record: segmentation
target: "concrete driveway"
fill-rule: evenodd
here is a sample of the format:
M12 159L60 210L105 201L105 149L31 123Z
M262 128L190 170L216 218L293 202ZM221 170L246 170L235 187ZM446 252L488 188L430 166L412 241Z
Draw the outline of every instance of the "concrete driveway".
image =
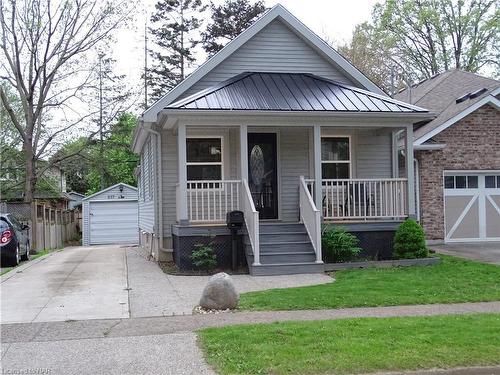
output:
M124 318L129 317L129 311L125 249L115 246L103 246L101 247L78 247L68 248L44 258L37 259L31 264L27 264L2 276L1 291L1 323L58 321L105 318Z
M148 261L138 253L138 248L114 245L110 246L72 247L25 264L1 276L1 323L23 323L73 320L106 319L184 315L192 314L193 308L197 305L203 289L208 280L209 276L177 276L167 275L153 262ZM241 292L327 283L333 280L327 275L313 274L311 275L299 275L252 277L248 275L237 275L233 277L237 290Z
M430 248L437 252L450 255L483 262L500 265L500 242L483 242L481 243L458 243L430 246Z

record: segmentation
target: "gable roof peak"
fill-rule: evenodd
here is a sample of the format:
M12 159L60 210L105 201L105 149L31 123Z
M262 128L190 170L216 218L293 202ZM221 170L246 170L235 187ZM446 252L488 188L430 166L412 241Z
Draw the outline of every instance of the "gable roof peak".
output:
M202 64L192 73L144 112L141 119L144 122L156 122L158 113L164 108L174 101L203 77L211 71L237 50L266 26L277 19L283 22L294 32L313 48L326 58L328 62L335 66L341 70L364 88L372 92L386 96L386 94L321 38L306 26L282 5L278 3L270 9L262 14L256 21L218 52Z

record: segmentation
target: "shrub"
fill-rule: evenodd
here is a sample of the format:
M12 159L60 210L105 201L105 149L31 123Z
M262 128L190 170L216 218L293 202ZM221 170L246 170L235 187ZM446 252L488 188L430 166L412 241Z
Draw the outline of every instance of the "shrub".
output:
M428 256L428 250L425 243L425 235L423 229L415 220L407 219L397 229L394 240L394 247L393 258L398 259L406 259L423 258Z
M333 227L327 226L323 229L322 236L322 248L324 252L330 260L336 263L349 261L357 257L362 250L358 245L359 241L357 237L352 234L347 232L345 228L339 227Z
M216 255L211 245L209 244L194 244L195 248L192 253L190 258L195 266L200 269L208 271L215 269L217 265Z

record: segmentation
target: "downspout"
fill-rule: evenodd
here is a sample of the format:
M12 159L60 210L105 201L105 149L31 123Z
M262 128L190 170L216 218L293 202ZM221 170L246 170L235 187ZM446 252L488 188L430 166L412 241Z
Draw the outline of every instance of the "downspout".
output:
M163 225L162 202L162 181L161 146L161 134L158 132L144 127L144 123L141 124L142 129L151 134L155 135L157 145L156 146L155 158L157 158L156 167L157 171L156 172L157 177L155 180L155 201L157 197L157 204L155 204L155 211L156 215L155 226L154 230L159 238L159 252L163 247ZM155 233L153 233L154 238Z
M420 178L419 167L419 163L417 158L414 158L415 170L415 178L416 206L416 216L417 222L420 222Z

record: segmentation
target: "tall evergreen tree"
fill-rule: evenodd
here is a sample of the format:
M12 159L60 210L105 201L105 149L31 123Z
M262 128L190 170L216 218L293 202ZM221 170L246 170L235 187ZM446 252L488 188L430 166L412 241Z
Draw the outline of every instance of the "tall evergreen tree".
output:
M267 9L262 0L253 3L249 0L227 0L222 4L217 6L211 2L211 20L202 36L203 49L211 56L221 50L227 43L235 38L248 27Z
M156 11L151 17L152 26L148 29L155 45L147 51L153 60L152 67L147 69L147 84L150 89L150 97L154 102L185 78L187 68L194 63L193 48L197 46L200 41L196 36L196 31L201 27L201 13L206 9L201 0L159 0L155 6Z

